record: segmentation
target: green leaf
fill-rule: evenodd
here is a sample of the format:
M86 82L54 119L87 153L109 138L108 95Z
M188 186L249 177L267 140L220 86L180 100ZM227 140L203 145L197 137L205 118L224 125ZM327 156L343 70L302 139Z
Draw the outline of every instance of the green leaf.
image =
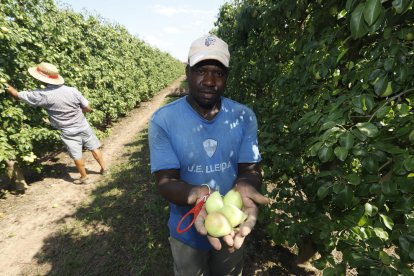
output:
M348 150L349 150L353 147L354 143L354 136L351 132L347 131L340 136L339 141L341 146Z
M395 59L396 58L392 57L387 59L384 61L384 67L385 71L390 72L392 72L394 69L395 63Z
M409 113L411 109L412 108L408 105L404 103L403 103L399 105L398 106L398 113L403 116L405 116L409 115Z
M381 217L384 224L388 229L392 230L394 225L394 223L391 218L388 217L388 216L381 214L380 213L380 217Z
M320 128L320 131L333 128L335 125L336 127L336 123L333 121L327 121L329 122L325 122Z
M347 0L346 5L345 7L349 14L353 9L354 7L357 2L357 0Z
M384 195L393 196L397 194L398 194L398 186L396 182L392 181L387 181L389 182L385 182L381 184L382 191Z
M318 199L322 200L323 199L327 196L331 187L332 186L328 183L326 183L319 187L319 188L317 192L317 195Z
M359 175L355 174L349 174L351 175L347 175L346 177L349 183L353 185L359 185L361 183L361 179Z
M406 237L402 236L401 236L397 239L399 239L400 248L408 254L410 247L410 243L407 239Z
M351 14L351 20L350 25L351 31L351 35L354 39L358 39L362 37L366 34L368 33L368 27L365 22L364 19L364 9L365 5L362 3L360 3Z
M374 91L377 96L381 96L386 91L388 84L388 78L387 76L383 76L376 81L374 85Z
M394 0L392 3L393 6L398 14L400 14L406 11L407 8L411 1L409 0Z
M370 189L370 193L379 195L379 193L380 195L382 191L381 186L380 184L375 184L371 185Z
M409 256L411 260L414 260L414 245L411 245L410 247ZM414 276L414 273L413 274Z
M329 161L332 157L333 153L333 151L332 147L322 146L319 151L318 154L319 159L324 163Z
M329 267L323 270L323 276L334 276L336 275L336 271L335 268Z
M379 142L374 144L374 147L382 151L395 155L403 154L406 153L406 150L402 149L396 145L389 143Z
M392 263L392 259L386 252L382 251L379 252L379 257L383 264L388 265L390 265Z
M370 26L369 27L369 32L372 34L379 30L379 28L385 23L386 15L385 10L382 6L381 8L381 11L379 16L375 22Z
M411 155L406 158L405 159L403 163L404 168L408 171L414 171L414 156Z
M382 119L387 115L388 115L391 109L392 108L388 106L384 106L380 108L376 111L376 117L381 120Z
M366 22L369 26L373 24L376 21L380 14L382 7L381 1L379 0L368 0L365 5L363 12L364 18Z
M323 134L322 136L321 136L324 141L334 141L335 144L337 140L337 133L342 131L343 130L338 127L334 127L327 129Z
M412 129L412 126L408 126L408 125L404 127L400 127L395 133L396 137L400 137L407 136Z
M397 69L396 67L396 76L395 81L399 84L404 84L406 82L408 74L409 69L405 66L399 65Z
M376 236L383 240L387 240L389 239L389 235L388 234L384 229L376 227L375 229L374 227L374 231L376 235Z
M345 161L346 158L348 154L348 150L346 148L342 147L336 147L334 151L335 154L339 160L344 161Z
M363 168L371 174L376 174L378 171L378 162L373 155L368 155L366 158L362 159L361 163L362 163Z
M369 112L373 109L375 102L374 103L374 98L370 95L362 95L361 98L363 111L368 112Z
M356 126L359 130L360 132L369 137L375 137L378 135L378 131L379 132L377 127L371 123L367 122L362 122L364 123L357 123Z
M406 169L405 170L404 162L405 160L403 156L395 156L394 158L393 171L395 174L400 175L406 175L408 173Z
M390 38L392 31L393 30L389 27L385 27L387 28L384 28L383 37L384 39L388 40Z
M365 211L365 214L371 217L372 216L376 215L377 211L378 213L378 208L375 206L369 203L365 203L364 207Z
M345 50L344 48L338 56L336 60L337 63L341 60L348 51L348 48L345 48Z
M342 191L338 194L341 205L342 204L347 207L351 206L353 202L354 198L354 194L353 190L348 186L350 185L345 185L345 186Z
M336 182L335 182L332 187L332 189L335 194L339 194L344 188L344 185L342 183Z
M410 195L412 196L403 196L394 206L394 210L408 213L409 212L411 211L412 207L413 205L414 207L414 195Z
M354 251L349 254L349 260L348 260L351 266L356 267L362 266L367 260L363 255L358 252L354 252Z
M363 215L363 217L362 215L358 221L357 225L361 227L367 224L368 220L369 221L367 216L365 215Z
M365 135L357 129L353 128L354 129L351 129L352 134L358 139L361 141L365 141L367 138L367 136Z
M313 144L309 150L310 154L310 156L317 156L318 152L323 144L323 142L318 142L314 144L314 146Z

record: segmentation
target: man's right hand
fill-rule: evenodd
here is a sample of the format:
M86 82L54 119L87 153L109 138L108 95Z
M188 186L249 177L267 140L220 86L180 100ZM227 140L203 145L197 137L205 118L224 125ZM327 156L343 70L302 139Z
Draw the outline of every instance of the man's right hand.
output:
M269 199L257 192L255 188L250 185L246 184L247 185L238 185L238 191L241 193L243 201L243 211L247 213L248 217L246 221L239 226L239 231L233 231L228 235L221 238L231 249L235 250L240 248L244 242L245 238L252 230L256 222L259 209L256 204L269 204ZM204 225L205 220L207 216L207 212L204 205L195 221L194 225L197 231L202 235L206 235L210 243L216 250L220 250L222 246L219 238L216 238L209 235ZM201 197L206 194L196 190L192 193L195 194L191 197L192 201L188 204L198 203L202 199ZM195 197L196 193L200 197ZM192 194L190 193L189 199Z
M5 89L10 95L16 99L18 99L18 92L14 87L10 85L6 82L4 83Z
M194 225L197 231L202 235L206 235L210 243L213 247L214 249L219 250L221 249L222 245L220 239L212 236L208 235L207 229L205 227L204 223L207 216L207 212L205 206L203 206L203 207L196 219L194 223ZM235 232L233 229L232 232L228 235L222 237L223 241L231 248L232 248L234 244ZM197 204L199 201L198 199ZM204 199L199 199L202 200Z
M208 186L204 185L200 185L202 186L193 186L190 191L188 195L187 204L189 205L193 205L199 202L199 199L209 194L210 190Z
M204 204L201 210L194 223L195 229L202 235L206 235L210 243L215 250L220 250L222 246L219 238L216 238L209 235L208 234L207 230L204 225L205 219L207 216L207 212ZM207 186L203 185L201 186L196 186L192 188L189 194L188 201L189 205L197 204L201 200L203 200L203 196L213 192L209 190ZM223 240L229 247L233 247L234 242L235 232L233 231L228 235L222 237Z

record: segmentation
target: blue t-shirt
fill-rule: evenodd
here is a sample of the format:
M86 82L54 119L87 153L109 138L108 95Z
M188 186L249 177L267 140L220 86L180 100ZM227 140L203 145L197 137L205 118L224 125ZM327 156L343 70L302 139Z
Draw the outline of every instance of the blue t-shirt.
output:
M217 190L223 195L231 189L237 176L238 163L258 163L261 159L258 148L257 133L257 121L254 112L246 106L224 97L221 98L221 109L214 119L209 121L201 117L191 106L187 100L183 97L157 110L152 117L149 126L149 136L151 167L151 172L169 169L179 169L181 179L192 185L208 184L212 189ZM180 220L193 206L179 206L170 202L170 214L169 223L170 235L186 244L195 248L209 250L211 246L206 237L198 234L194 226L182 234L176 233L176 226ZM181 228L185 228L191 222L192 216L189 216Z

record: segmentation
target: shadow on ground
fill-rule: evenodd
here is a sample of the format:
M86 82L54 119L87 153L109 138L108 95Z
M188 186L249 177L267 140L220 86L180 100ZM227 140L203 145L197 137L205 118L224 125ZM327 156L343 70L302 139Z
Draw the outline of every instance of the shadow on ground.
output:
M26 269L31 270L35 267L38 275L172 275L172 259L168 242L167 218L168 214L168 204L156 191L153 178L150 173L147 133L142 132L135 142L127 145L125 149L124 162L120 165L111 169L110 174L103 179L92 192L92 196L89 202L85 202L72 216L63 218L59 223L59 230L54 235L46 239L43 247L36 256L37 263ZM293 266L294 255L280 247L272 247L261 231L256 229L249 238L244 275L307 275L304 271ZM33 275L34 271L23 271L22 275Z
M46 239L43 248L36 256L39 267L46 264L49 272L45 272L46 275L144 275L151 272L157 275L170 275L172 264L167 238L167 203L156 192L149 168L149 157L146 132L135 142L125 146L126 155L123 164L112 169L109 175L102 180L93 191L90 202L85 202L76 212L73 216L64 218L60 222L61 227L55 235Z

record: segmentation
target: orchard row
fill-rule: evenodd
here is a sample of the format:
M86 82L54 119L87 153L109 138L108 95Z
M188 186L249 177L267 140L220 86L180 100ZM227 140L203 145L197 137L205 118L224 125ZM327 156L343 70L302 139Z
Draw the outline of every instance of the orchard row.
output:
M414 256L414 123L413 109L414 95L414 22L413 1L407 0L322 0L309 1L273 0L267 1L241 0L222 6L217 24L218 34L229 42L232 58L228 92L232 98L251 105L257 115L259 123L259 136L266 181L277 185L268 188L275 201L262 218L267 232L277 243L302 246L312 241L313 247L321 254L321 258L313 263L317 268L324 270L324 275L346 275L346 268L354 268L360 275L412 275ZM342 252L342 260L333 259L333 249Z
M78 88L90 102L94 110L87 118L101 136L111 124L143 101L147 100L178 77L183 74L183 65L170 55L152 47L132 35L122 26L110 23L96 16L82 15L71 10L58 8L53 0L30 0L26 1L10 0L2 0L0 4L0 79L9 82L19 90L39 88L39 83L28 75L27 69L43 61L57 64L67 84ZM1 86L0 91L0 173L4 172L6 161L18 161L21 166L35 165L36 156L41 157L61 146L57 132L50 127L45 110L30 107L23 103L17 102L9 97Z

